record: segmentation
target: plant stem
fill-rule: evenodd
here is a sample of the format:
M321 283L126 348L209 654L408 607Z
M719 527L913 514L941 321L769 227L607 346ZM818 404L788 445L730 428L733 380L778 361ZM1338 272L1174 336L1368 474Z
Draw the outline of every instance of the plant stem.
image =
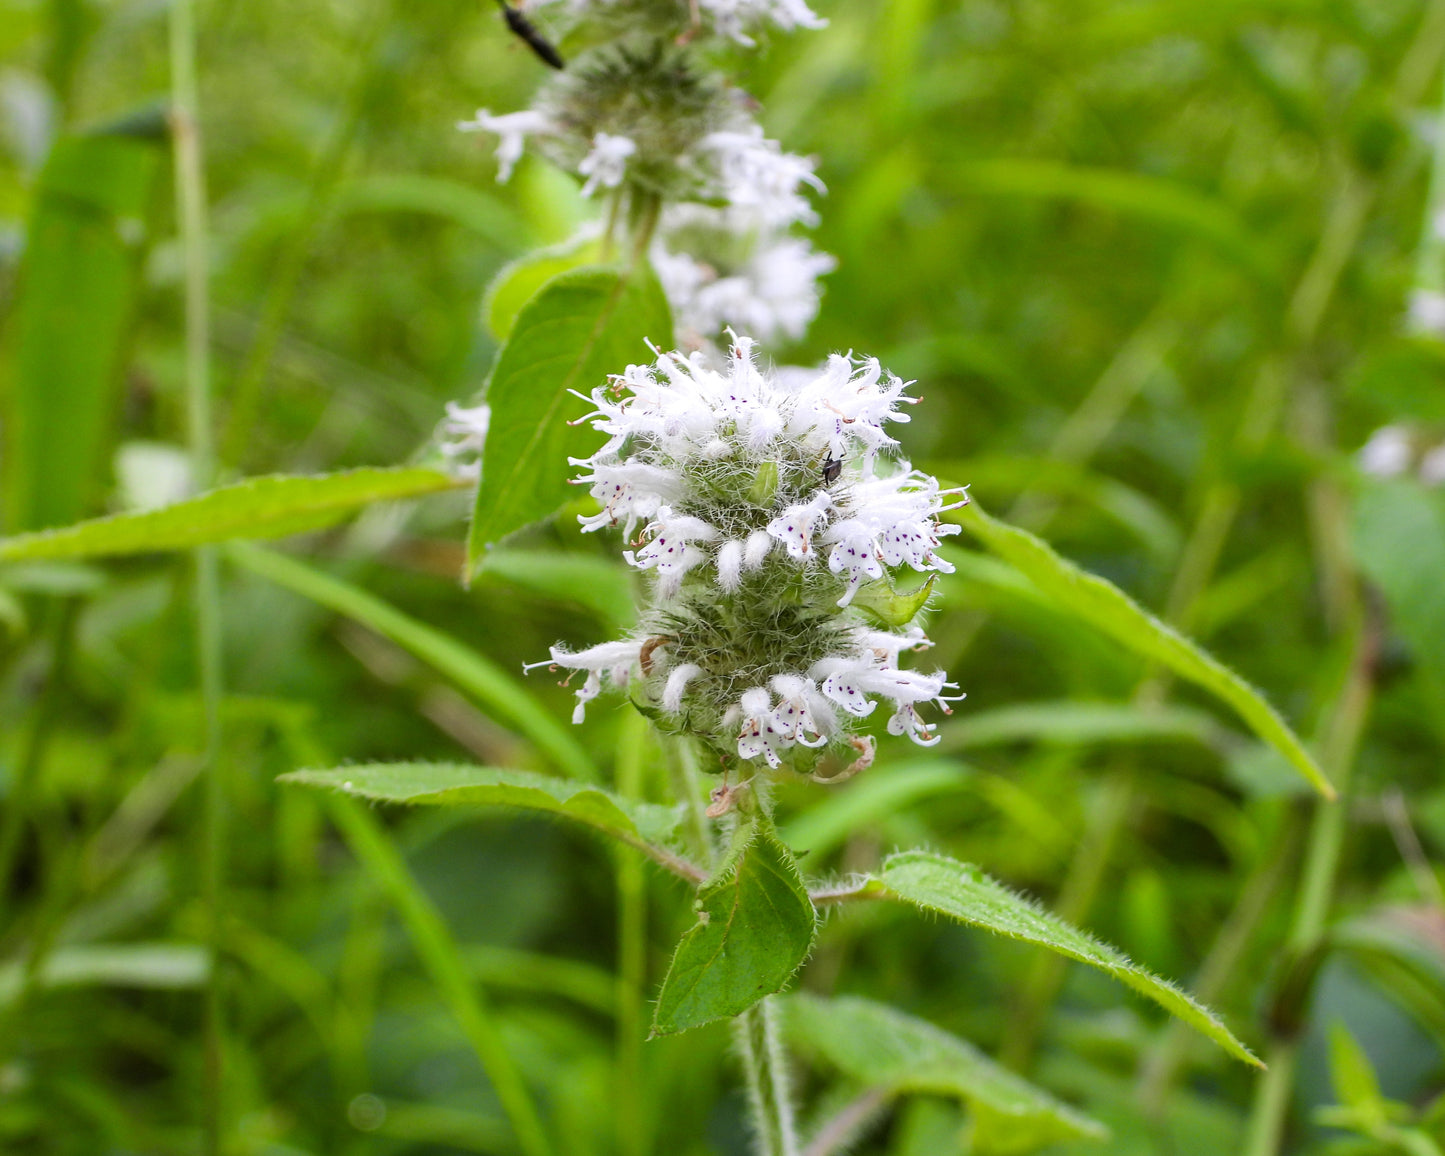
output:
M646 980L646 882L641 859L629 848L616 849L618 901L618 959L616 1028L617 1076L615 1087L619 1152L626 1156L644 1156L646 1145L643 1105L644 1097L641 1048L645 1034L643 993ZM616 791L625 799L641 798L643 762L646 750L647 722L636 711L627 711L621 723L616 762Z
M734 1020L736 1039L743 1059L755 1138L757 1156L798 1156L799 1152L785 1055L778 1030L776 1005L770 997L755 1004Z
M1306 958L1318 946L1327 923L1348 817L1349 786L1355 757L1373 699L1377 630L1366 622L1356 627L1350 664L1340 696L1328 715L1330 722L1322 745L1321 762L1340 792L1340 799L1332 803L1316 801L1307 844L1303 874L1287 944L1286 980L1291 966ZM1293 1029L1275 1038L1266 1055L1268 1068L1259 1078L1247 1132L1244 1156L1274 1156L1279 1150L1287 1115L1298 1055L1297 1032ZM1302 1017L1303 1009L1292 1009L1287 1019L1292 1023ZM1296 998L1307 1002L1309 985Z
M185 388L188 437L194 486L204 489L213 483L214 461L209 363L210 326L208 228L196 65L193 0L173 0L170 9L171 124L175 151L175 194L184 264ZM222 917L225 852L224 797L220 766L221 630L217 558L213 548L201 548L194 553L194 612L197 662L203 708L203 759L204 763L202 891L207 912L211 963L205 993L204 1066L204 1150L211 1155L222 1151L224 1130L224 1014L221 959L224 932Z

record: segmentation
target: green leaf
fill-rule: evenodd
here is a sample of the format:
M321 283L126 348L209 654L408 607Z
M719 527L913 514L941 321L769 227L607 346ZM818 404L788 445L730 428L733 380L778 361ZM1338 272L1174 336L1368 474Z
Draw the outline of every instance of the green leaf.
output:
M925 1021L866 999L851 996L828 999L800 992L783 999L787 1035L802 1051L818 1055L859 1083L899 1094L920 1094L958 1098L969 1103L975 1118L975 1152L999 1154L1028 1152L1051 1143L1080 1139L1106 1139L1108 1129L999 1065L966 1042ZM978 1132L986 1131L991 1140L981 1147Z
M636 620L636 607L633 592L633 573L620 562L587 554L498 548L486 552L477 571L479 577L499 579L548 597L574 602L594 611L610 626L629 629Z
M414 213L448 220L481 236L503 253L514 253L528 248L531 242L529 225L514 208L500 197L471 183L418 173L376 173L363 175L341 186L335 193L332 209L336 215L351 213Z
M894 897L930 911L1016 939L1040 945L1106 972L1210 1038L1231 1054L1248 1063L1259 1065L1257 1058L1237 1040L1214 1014L1176 987L1135 964L1116 949L1071 926L983 874L980 868L925 851L907 851L888 857L875 884Z
M601 253L601 242L597 237L567 242L528 254L506 265L496 276L488 287L483 305L483 314L493 335L502 342L509 337L524 306L535 297L546 283L561 274L598 261Z
M698 922L682 936L655 1006L653 1035L671 1034L744 1012L759 1000L783 989L811 950L817 918L792 855L770 828L761 821L742 829L730 857L714 877L700 889L697 904Z
M468 692L494 717L528 737L557 768L574 777L594 781L601 776L594 762L573 736L518 683L492 661L448 635L412 617L367 592L284 555L248 544L234 543L226 553L233 562L308 599L363 624L411 652Z
M97 508L112 439L147 235L146 223L163 169L165 139L159 123L155 134L110 130L59 139L38 181L14 303L5 328L5 357L0 366L0 397L3 401L0 487L7 529L21 531L72 522Z
M954 719L941 728L941 749L954 750L1021 741L1066 745L1114 742L1146 742L1164 740L1188 740L1207 746L1217 746L1226 733L1207 712L1181 706L1140 707L1135 705L1108 703L1082 703L1060 700L1025 704L989 710Z
M456 487L457 483L447 475L434 470L415 468L364 468L329 475L307 476L277 475L253 478L157 509L105 517L55 529L0 539L0 562L125 555L182 549L239 538L271 538L328 527L359 507L380 501L415 497Z
M1355 554L1366 575L1379 587L1391 614L1391 623L1407 644L1431 695L1445 704L1445 597L1441 597L1440 576L1445 574L1445 503L1416 483L1405 481L1370 481L1361 486L1352 521Z
M1335 798L1334 789L1296 735L1259 692L1201 648L1147 612L1111 583L1084 571L1056 554L1045 542L1023 530L995 520L973 503L956 511L957 520L992 551L1014 566L1053 602L1143 656L1158 662L1228 703L1260 738L1272 745L1327 798Z
M864 585L856 593L853 605L867 614L885 629L896 629L907 625L920 613L933 591L937 576L933 574L915 590L900 593L894 589L890 580L886 579Z
M280 776L279 781L333 789L344 794L374 801L414 805L445 806L505 806L550 813L582 824L635 846L664 839L679 825L675 809L625 799L604 790L570 780L525 771L460 764L407 762L348 766L327 770L305 769Z
M58 949L44 960L34 982L43 988L89 985L164 990L192 989L203 986L209 973L209 952L199 945L178 943L132 943L66 946ZM17 961L0 966L0 1007L10 1003L20 991L24 981L23 966Z
M588 413L588 403L568 391L575 390L584 394L648 355L647 340L667 349L673 341L668 303L651 269L641 262L625 272L603 267L580 268L557 276L523 307L490 375L486 398L492 413L484 455L484 466L468 543L468 571L474 571L485 547L529 524L549 516L571 496L569 457L587 457L601 442L589 425L568 425Z
M954 761L932 757L903 763L889 763L853 780L846 789L829 792L823 798L787 824L781 833L786 844L808 854L810 865L830 853L860 829L874 827L889 816L920 800L969 789L974 772L972 768Z
M1353 1109L1359 1117L1377 1123L1385 1123L1384 1101L1376 1074L1366 1053L1343 1023L1337 1020L1331 1023L1329 1031L1329 1048L1331 1081L1339 1101Z

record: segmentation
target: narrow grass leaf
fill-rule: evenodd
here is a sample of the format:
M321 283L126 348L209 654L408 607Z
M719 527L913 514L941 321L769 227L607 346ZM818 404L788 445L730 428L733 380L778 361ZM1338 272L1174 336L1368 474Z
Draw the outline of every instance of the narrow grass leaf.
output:
M921 908L1013 938L1040 945L1106 972L1213 1040L1233 1056L1256 1066L1260 1063L1214 1014L1178 988L1134 963L1116 949L1071 926L985 875L979 868L931 852L907 850L886 859L878 881L886 893Z
M1080 618L1146 658L1157 661L1229 704L1261 739L1273 746L1324 796L1332 799L1336 792L1303 744L1270 704L1243 679L1197 645L1150 614L1112 584L1086 572L1059 556L1044 541L1025 531L993 519L974 503L957 511L957 520L987 547L1015 567L1060 608Z
M976 1134L974 1150L997 1155L1030 1152L1048 1144L1079 1139L1107 1139L1107 1128L1001 1066L969 1044L926 1021L864 998L849 996L829 999L801 992L783 999L786 1036L805 1053L816 1055L860 1083L897 1093L955 1097L968 1103L974 1114L976 1133L988 1132L986 1143Z
M77 945L58 948L44 960L34 980L37 987L94 986L162 990L198 989L205 983L210 967L209 951L203 946L183 943L142 943ZM13 961L0 966L0 1007L11 1002L20 991L25 981L23 963Z
M942 750L956 750L1015 742L1034 742L1063 745L1121 742L1189 741L1208 746L1218 745L1226 733L1207 712L1183 706L1165 706L1150 708L1118 703L1082 703L1062 700L1024 704L984 711L950 721L941 728Z
M648 359L647 340L664 349L672 344L672 323L666 299L651 269L640 262L627 271L595 266L568 271L552 279L521 309L490 376L486 396L492 414L468 546L468 571L474 570L484 548L521 528L550 515L574 493L568 484L568 457L586 457L599 443L590 427L568 425L588 413L588 404L569 391L585 394L631 364Z
M253 478L156 509L99 518L59 528L0 539L0 562L86 558L179 550L241 538L273 538L328 527L358 508L380 501L417 497L456 487L457 483L443 472L418 468L363 468L328 475L306 476L276 475Z
M503 1041L481 989L473 981L456 942L438 910L413 877L399 851L375 817L349 799L334 798L329 811L347 843L367 873L395 905L416 952L441 997L456 1018L478 1058L512 1126L520 1149L529 1156L550 1156L552 1150L531 1095Z
M758 1001L783 989L812 948L817 918L792 855L772 830L759 822L734 850L716 876L700 889L697 903L698 921L681 939L658 998L653 1025L653 1035L671 1034L742 1013Z
M8 311L0 373L0 438L0 485L6 529L17 532L72 522L97 508L114 434L125 361L140 285L140 268L149 239L147 223L164 170L166 130L160 117L59 139L38 179L18 280Z
M252 545L236 543L227 552L232 562L378 632L421 659L473 696L494 717L528 737L557 768L574 777L594 781L601 776L594 762L573 736L514 679L490 660L448 635L417 620L371 594L287 556Z

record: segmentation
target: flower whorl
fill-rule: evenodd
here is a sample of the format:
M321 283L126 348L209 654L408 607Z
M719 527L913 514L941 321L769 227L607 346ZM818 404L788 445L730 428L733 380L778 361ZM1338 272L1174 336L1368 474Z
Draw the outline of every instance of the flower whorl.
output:
M546 664L588 671L577 710L600 691L603 677L619 686L640 675L634 701L666 728L701 737L722 755L779 766L808 749L847 739L849 719L868 716L881 698L894 706L887 730L927 745L938 740L917 709L932 701L948 712L945 675L900 669L899 654L931 645L916 625L899 634L875 629L855 607L874 601L859 594L873 584L892 597L887 568L951 572L952 566L935 552L942 537L959 529L937 518L968 499L888 454L896 445L885 424L907 421L905 383L872 360L833 355L820 370L759 370L749 338L737 337L723 367L715 368L704 354L661 353L653 365L635 365L592 393L590 421L608 440L588 459L573 459L602 510L581 520L585 532L619 524L629 539L628 564L653 573L653 599L634 638L572 653L555 646Z

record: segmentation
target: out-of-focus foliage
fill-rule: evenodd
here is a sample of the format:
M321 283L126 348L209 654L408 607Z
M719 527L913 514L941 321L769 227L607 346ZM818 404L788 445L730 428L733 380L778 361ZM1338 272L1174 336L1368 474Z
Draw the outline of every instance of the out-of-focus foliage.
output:
M1445 945L1434 859L1445 852L1445 710L1440 700L1445 490L1357 479L1351 457L1375 427L1396 420L1445 436L1445 344L1405 331L1441 124L1442 4L1425 0L821 0L828 29L780 37L724 65L761 101L770 134L820 160L820 247L839 256L819 320L788 362L856 348L921 384L907 451L1192 636L1262 689L1335 777L1351 767L1329 934L1301 959L1288 953L1313 805L1297 775L1210 700L1051 609L1007 566L964 549L936 601L933 655L968 692L933 759L884 738L874 767L844 785L788 784L780 829L810 875L874 871L894 847L922 845L985 869L1201 995L1256 1052L1294 1045L1286 1151L1308 1154L1442 1143ZM466 498L443 493L295 541L310 567L242 551L224 571L226 894L220 967L229 1150L257 1154L510 1152L520 1150L476 1055L495 1045L537 1105L558 1153L734 1154L747 1144L726 1031L717 1026L638 1044L674 945L695 919L684 887L569 824L511 812L342 811L275 777L298 768L431 759L537 771L592 768L620 794L657 801L676 768L622 724L631 708L593 709L583 729L564 730L572 696L519 663L614 634L628 577L566 517L489 556L463 589ZM224 480L422 462L446 401L472 398L498 346L483 317L486 285L521 253L568 239L591 210L568 180L529 159L499 188L488 148L452 128L476 108L522 108L543 67L483 3L206 1L198 7L203 141L212 218L213 364ZM189 571L176 560L141 555L110 564L33 561L0 568L0 1150L19 1153L196 1152L202 1115L201 706L192 656ZM122 510L128 446L183 443L181 258L165 172L166 8L137 0L0 0L0 499L10 532ZM890 906L856 904L831 915L799 982L818 998L865 993L994 1055L1113 1130L1052 1151L1209 1155L1241 1149L1258 1078L1086 967L1058 970L1035 949ZM965 1151L967 1114L914 1082L865 1118L857 1151L922 1156ZM811 1059L798 1088L809 1124L835 1120L857 1092ZM383 874L365 839L384 820L404 858Z

